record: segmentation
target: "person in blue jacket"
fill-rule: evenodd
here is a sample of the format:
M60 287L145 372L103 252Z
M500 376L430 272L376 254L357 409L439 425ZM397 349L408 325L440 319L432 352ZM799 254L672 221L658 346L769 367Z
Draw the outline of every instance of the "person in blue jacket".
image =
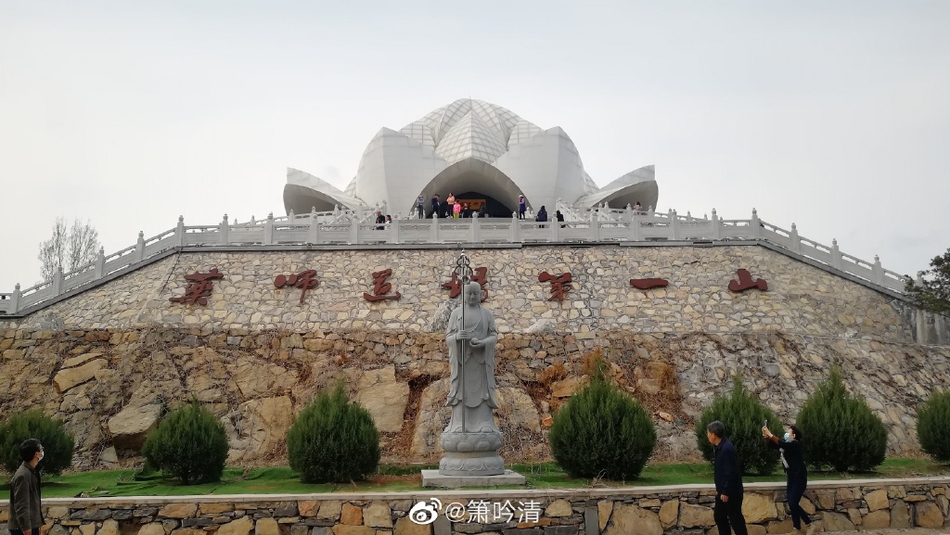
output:
M742 482L741 471L735 446L725 436L725 427L723 423L717 420L707 425L707 438L714 447L714 477L716 492L714 512L714 517L720 535L730 535L733 529L737 535L747 535L746 523L742 511L743 495L744 491Z

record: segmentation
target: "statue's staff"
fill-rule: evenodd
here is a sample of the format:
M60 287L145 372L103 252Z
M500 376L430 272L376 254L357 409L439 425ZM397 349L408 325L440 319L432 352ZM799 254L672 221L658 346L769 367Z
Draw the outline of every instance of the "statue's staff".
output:
M464 377L465 351L464 346L465 340L460 336L464 332L465 324L465 308L466 286L473 273L468 258L462 250L457 260L453 272L462 289L460 302L461 310L458 329L456 337L459 345L459 394L461 397L462 408L461 413L461 432L466 432L465 415L465 381Z

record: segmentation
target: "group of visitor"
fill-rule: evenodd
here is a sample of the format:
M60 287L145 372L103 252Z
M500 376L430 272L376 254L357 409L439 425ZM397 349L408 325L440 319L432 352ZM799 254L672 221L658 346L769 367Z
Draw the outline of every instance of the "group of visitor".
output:
M464 202L456 198L451 191L443 202L438 194L434 194L430 201L431 208L429 212L431 218L468 218L477 217L481 218L488 217L487 203L483 203L478 210L474 210L470 207L468 202ZM419 195L416 201L417 218L422 219L426 218L425 207L425 202L423 196Z
M714 479L716 491L714 511L714 517L720 535L730 535L733 529L737 535L748 535L742 508L744 490L741 476L742 472L735 446L725 436L725 425L718 420L707 425L707 438L714 448ZM762 434L768 447L779 449L781 462L787 476L786 494L794 531L799 533L803 523L807 526L806 535L812 535L817 526L799 504L807 485L807 473L802 442L803 435L800 429L794 425L790 425L781 439L770 432L767 426L762 426Z

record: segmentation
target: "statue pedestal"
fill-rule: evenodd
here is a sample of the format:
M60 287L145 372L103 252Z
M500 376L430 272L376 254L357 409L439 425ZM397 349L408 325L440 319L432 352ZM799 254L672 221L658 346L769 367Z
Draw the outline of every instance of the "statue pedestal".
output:
M486 476L475 476L471 475L463 476L442 475L439 470L422 470L422 487L429 487L452 488L475 487L489 487L507 485L524 485L526 481L525 477L517 473L510 470L504 470L502 474Z

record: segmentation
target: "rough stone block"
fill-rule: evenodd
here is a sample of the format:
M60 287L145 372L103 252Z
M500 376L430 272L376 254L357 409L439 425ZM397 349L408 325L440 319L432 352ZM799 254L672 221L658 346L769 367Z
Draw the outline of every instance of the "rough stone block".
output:
M862 520L862 525L863 529L885 529L890 527L891 517L889 510L878 510L865 515Z
M890 528L895 529L906 529L911 527L909 507L903 500L897 499L891 508L891 521Z
M280 535L279 526L277 522L274 518L259 518L255 524L255 535Z
M369 527L360 525L352 525L338 524L332 527L332 533L335 535L375 535L375 530Z
M664 531L657 514L651 511L632 505L621 503L617 503L614 508L611 520L605 532L606 535L624 535L632 533L636 533L639 535L662 535Z
M158 512L158 516L168 518L182 519L195 516L197 512L198 506L196 503L187 504L182 503L178 504L169 504L165 506Z
M821 515L823 530L828 532L839 531L853 531L855 528L854 524L849 520L847 516L838 513L824 512Z
M942 528L944 523L944 516L936 504L932 502L920 502L914 505L915 513L915 525L918 527L935 529Z
M552 502L545 510L545 516L554 518L571 516L574 513L570 502L566 500L560 499Z
M614 502L609 500L603 500L597 502L599 531L603 531L611 517L613 510Z
M777 519L777 510L773 497L755 493L747 493L744 498L742 506L742 511L747 523L754 524Z
M339 519L342 508L342 502L337 500L322 501L316 518L325 519Z
M340 523L345 525L356 526L362 525L363 523L362 509L357 506L346 503L342 505Z
M662 526L666 529L671 527L677 523L679 512L680 504L679 500L669 500L662 504L659 511L659 518Z
M679 525L685 528L710 527L715 525L714 512L712 508L685 503L680 505L679 512ZM748 523L755 523L750 520L746 517Z
M393 526L390 507L387 503L379 501L375 501L363 509L362 515L364 524L371 527L382 528L392 528Z
M869 510L873 512L877 510L889 508L888 493L887 489L880 489L869 493L866 493L864 498Z
M394 535L432 535L432 525L420 525L413 522L407 517L398 518L394 528Z

